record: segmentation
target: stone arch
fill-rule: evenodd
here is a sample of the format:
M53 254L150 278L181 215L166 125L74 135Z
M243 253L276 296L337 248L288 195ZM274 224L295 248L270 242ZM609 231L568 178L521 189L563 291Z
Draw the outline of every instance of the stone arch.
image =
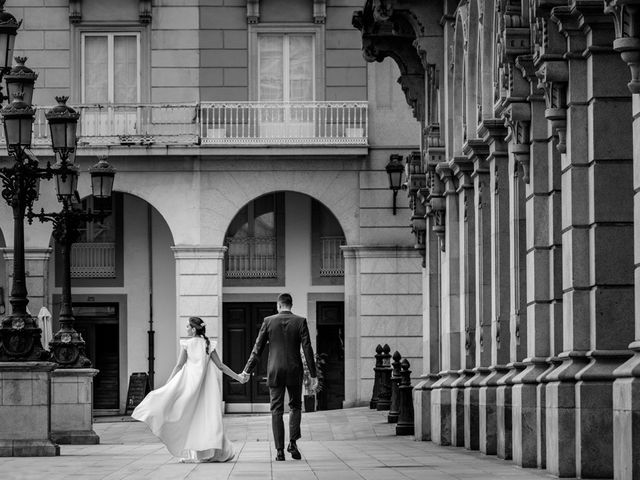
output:
M359 202L357 185L358 177L356 172L340 171L298 171L288 172L265 170L266 171L216 172L212 175L208 184L205 177L202 192L202 236L207 240L203 242L210 245L223 245L225 232L236 213L250 201L265 194L276 191L290 191L308 195L328 208L337 219L344 233L348 245L355 245L359 243Z
M469 3L468 25L467 32L465 55L466 74L466 122L467 138L476 138L479 119L478 115L480 108L477 88L479 73L479 67L477 59L480 53L479 48L479 14L477 0L471 0Z
M494 0L483 0L484 8L481 13L482 17L481 26L478 31L479 40L478 45L478 60L480 63L480 69L478 85L479 87L478 98L481 103L481 120L493 117L494 97L493 89L494 79L494 62L495 50L494 24L495 20L494 11Z
M466 140L466 102L467 98L466 91L466 82L467 78L465 45L466 41L466 9L459 8L457 12L453 42L453 55L452 59L453 67L453 107L452 124L453 145L452 152L453 156L461 154L463 145Z

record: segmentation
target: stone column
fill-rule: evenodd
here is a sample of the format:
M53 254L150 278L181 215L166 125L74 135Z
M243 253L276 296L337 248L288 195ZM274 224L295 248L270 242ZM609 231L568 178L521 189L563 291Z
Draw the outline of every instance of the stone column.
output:
M495 391L496 405L496 453L500 458L511 459L511 379L515 372L508 368L510 349L510 320L509 316L510 302L509 233L508 155L507 148L504 140L507 134L503 121L484 119L480 132L488 146L490 152L487 160L490 172L489 199L491 222L490 246L491 250L491 338L491 354L492 374L484 381L483 386L488 397L492 397Z
M224 270L223 260L226 247L220 246L194 245L195 246L179 245L172 247L176 261L176 289L177 293L176 310L176 337L185 336L185 326L190 316L197 316L203 319L207 325L207 334L212 341L219 341L222 330L222 289ZM222 341L217 346L218 352L222 358ZM176 352L178 347L178 340L176 340Z
M565 314L563 359L581 355L578 366L587 361L588 365L575 373L575 476L582 478L605 478L613 476L613 371L630 356L626 348L633 337L633 214L632 132L630 122L616 122L615 134L610 131L611 122L631 116L631 103L627 95L625 69L610 46L614 37L612 21L600 10L589 8L588 1L576 6L553 11L562 32L566 35L569 52L585 52L586 61L574 56L569 57L568 122L567 150L562 174L563 192L570 191L562 200L567 203L563 220L564 268ZM562 365L569 364L565 372L572 373L570 367L574 363L565 361Z
M464 445L471 449L475 447L474 427L471 420L477 410L478 414L477 432L479 450L486 454L496 454L496 437L495 392L481 387L490 374L492 337L491 336L491 273L490 232L491 220L489 206L490 180L486 159L489 154L489 148L483 140L468 140L464 152L473 164L472 178L474 197L473 214L475 221L475 312L476 316L475 337L475 361L474 376L465 383L465 411L469 419L469 441Z
M439 379L439 373L441 369L440 344L440 257L441 253L439 237L436 233L437 221L431 206L431 189L425 188L420 191L419 196L426 208L425 261L423 272L423 358L424 372L414 390L414 436L416 440L429 440L433 439L432 428L432 387ZM432 146L429 150L429 161L426 166L426 184L431 185L437 175L435 171L436 166L443 157L444 151L443 147Z
M464 319L461 315L461 287L460 228L459 197L456 179L449 163L439 163L436 169L445 185L446 219L446 231L444 256L446 260L446 271L443 275L443 283L446 282L447 296L447 307L443 311L443 342L448 345L449 376L452 377L450 394L451 416L451 446L464 446L464 382L469 379L462 372L465 351L464 344Z
M457 198L451 170L447 162L441 162L436 166L435 171L439 178L434 178L435 193L441 193L432 202L436 207L437 215L440 219L437 232L441 240L440 268L441 291L441 357L442 367L439 380L432 386L432 431L439 435L432 435L432 441L437 444L448 445L455 445L461 438L457 431L458 415L455 398L452 398L452 384L458 379L459 361L459 327L460 323L459 306L459 277L458 214Z
M544 423L541 415L544 411L544 395L541 404L538 398L538 378L548 366L547 359L550 354L550 332L552 295L550 289L551 250L549 236L553 227L549 207L549 189L550 163L547 156L548 148L548 124L544 116L544 106L543 99L537 87L532 56L519 56L516 62L529 82L531 95L528 114L521 121L527 123L519 128L526 129L526 144L515 143L510 146L513 158L523 166L524 181L521 186L525 191L526 229L524 250L526 254L526 301L527 317L525 342L520 337L520 352L515 351L515 358L526 357L523 362L525 369L514 377L512 391L513 459L519 466L544 468Z
M479 429L477 389L472 402L469 390L468 382L474 376L475 358L476 301L475 294L476 283L475 268L475 214L473 184L471 178L473 170L473 162L466 157L456 157L450 162L451 168L457 179L459 242L460 253L459 272L460 288L460 330L465 334L460 336L460 359L461 365L460 378L453 384L454 388L462 392L462 404L456 408L463 410L464 440L463 444L467 448L477 450L479 446L478 435Z
M360 289L359 282L359 271L355 248L346 245L342 250L344 258L344 276L345 326L345 360L344 364L345 370L345 399L343 404L345 408L359 406L362 395L360 391L360 340L359 293Z
M614 371L615 380L613 387L613 453L614 479L619 480L640 480L640 302L640 218L640 73L637 68L640 57L640 1L632 0L625 2L614 0L606 0L607 12L611 14L614 21L615 31L614 49L620 53L623 61L630 67L631 73L628 88L632 95L633 171L634 205L633 213L634 227L634 288L635 304L634 308L635 340L628 346L633 352L633 356Z

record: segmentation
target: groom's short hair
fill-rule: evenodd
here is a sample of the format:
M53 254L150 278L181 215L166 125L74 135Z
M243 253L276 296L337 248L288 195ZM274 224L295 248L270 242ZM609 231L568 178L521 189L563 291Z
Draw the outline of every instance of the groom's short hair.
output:
M288 293L283 293L278 296L278 300L277 300L282 306L286 306L291 307L292 305L292 296Z

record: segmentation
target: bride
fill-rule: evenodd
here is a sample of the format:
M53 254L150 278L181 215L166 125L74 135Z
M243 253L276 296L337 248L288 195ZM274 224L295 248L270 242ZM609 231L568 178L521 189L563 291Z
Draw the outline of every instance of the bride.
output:
M181 353L167 383L162 387L149 393L132 414L132 418L145 422L156 436L160 438L172 455L181 458L181 462L225 462L231 460L235 454L232 444L224 434L222 418L222 399L219 378L219 370L243 384L249 380L234 372L222 363L215 349L215 343L211 344L205 333L205 323L199 317L190 317L187 326L187 333L190 338L180 340ZM210 359L217 368L212 368Z

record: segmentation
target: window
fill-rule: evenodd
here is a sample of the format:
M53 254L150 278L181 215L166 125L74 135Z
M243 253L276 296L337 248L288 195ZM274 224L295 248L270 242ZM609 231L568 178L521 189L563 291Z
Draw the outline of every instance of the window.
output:
M121 33L82 33L82 103L139 103L140 93L140 35L135 32L125 32Z
M227 251L225 262L225 280L238 280L243 281L261 279L261 281L277 282L282 276L282 263L284 249L283 228L283 206L284 198L281 193L265 195L251 202L240 210L231 223L226 235L225 244Z
M114 220L112 199L97 199L91 196L82 201L82 211L103 211L107 216L102 221L86 222L84 226L79 228L80 236L79 240L72 245L71 258L71 278L116 278L116 232Z
M309 34L260 34L258 38L258 70L259 74L258 101L311 101L315 100L314 47L314 36Z

